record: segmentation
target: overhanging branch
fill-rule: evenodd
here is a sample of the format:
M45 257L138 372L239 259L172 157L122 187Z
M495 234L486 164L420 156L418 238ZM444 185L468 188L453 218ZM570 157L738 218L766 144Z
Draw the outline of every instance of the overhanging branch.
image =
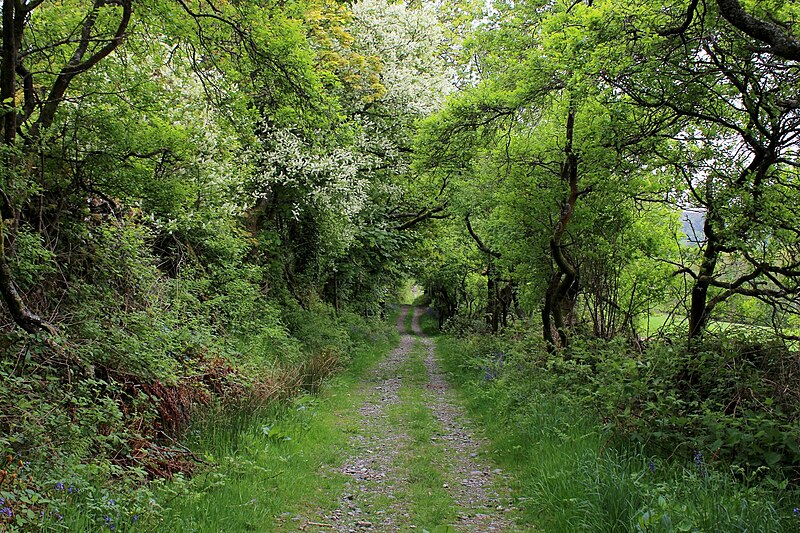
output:
M785 59L800 61L800 41L791 34L789 30L774 23L759 19L749 14L742 6L738 0L716 0L721 15L733 26L752 38L763 42L769 45L769 51L774 54Z
M447 207L447 202L435 207L423 209L416 214L409 220L393 228L400 231L408 229L428 219L441 219L448 218L450 214L439 214L444 212Z
M469 218L469 213L467 213L464 220L469 233L481 251L491 256L500 259L502 254L493 250L486 245L478 235L474 231Z

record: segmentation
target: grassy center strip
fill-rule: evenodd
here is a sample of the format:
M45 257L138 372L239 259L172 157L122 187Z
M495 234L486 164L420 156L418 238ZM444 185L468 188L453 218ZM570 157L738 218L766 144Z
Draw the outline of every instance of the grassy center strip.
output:
M401 455L402 464L398 465L399 469L406 472L408 477L398 496L408 513L408 524L430 530L442 530L449 524L454 523L458 514L458 510L446 487L454 481L446 474L447 462L442 449L432 445L432 438L441 434L442 430L426 403L424 388L427 383L427 373L424 361L427 352L426 347L417 341L412 352L400 369L403 383L399 391L400 402L388 408L390 423L397 427L405 428L409 437L407 448Z

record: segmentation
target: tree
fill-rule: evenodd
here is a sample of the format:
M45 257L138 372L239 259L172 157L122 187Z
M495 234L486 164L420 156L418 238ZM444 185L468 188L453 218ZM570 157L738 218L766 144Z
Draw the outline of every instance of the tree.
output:
M778 57L778 50L789 51L776 36L766 50L756 40L743 36L728 23L746 24L749 19L737 2L720 1L716 12L710 5L694 2L682 25L673 30L663 22L655 4L642 21L630 23L627 44L634 49L637 60L604 77L642 108L666 110L682 125L676 130L663 132L673 138L674 147L664 161L684 184L687 205L704 209L703 236L696 264L684 264L679 271L692 279L688 316L690 341L701 336L716 306L737 294L762 299L776 306L797 296L798 257L794 251L797 247L796 214L785 206L797 202L795 142L800 131L800 118L793 94L798 80L798 64ZM658 37L645 41L638 39L638 32L649 27ZM789 31L774 25L774 30Z
M593 269L588 279L598 284L636 262L636 254L621 243L635 234L629 226L617 225L608 233L599 221L608 219L608 204L613 206L631 226L638 216L649 216L649 209L634 210L634 202L653 188L642 176L648 172L648 151L654 143L648 135L670 121L657 112L632 113L630 104L615 97L613 86L596 84L595 62L586 62L585 34L563 29L592 24L597 15L592 5L558 3L541 10L539 5L519 5L498 14L481 46L490 41L492 46L484 48L479 70L485 78L473 89L464 91L430 122L419 143L423 167L450 177L452 203L479 204L478 196L490 193L494 235L474 240L493 262L506 264L506 270L520 285L535 286L545 342L553 349L568 346L570 328L579 322L578 307L583 292L587 303L594 297L593 331L604 336L617 328L635 330L634 314L644 312L640 305L633 303L637 298L635 280L619 326L610 326L613 313L597 312L601 305L623 307L608 297L622 298L618 291L609 292L581 284L583 268ZM614 253L623 265L611 265L592 256L598 239L615 251L625 248L625 253ZM527 31L538 23L539 33Z
M2 218L0 234L0 293L16 324L30 334L43 330L53 331L53 327L28 308L18 293L8 262L6 243L19 221L21 207L11 191L29 180L33 164L30 158L45 131L52 125L57 111L74 79L92 68L108 56L120 45L127 34L132 12L131 0L112 1L98 0L78 12L82 18L63 35L47 35L36 31L35 22L43 2L39 0L3 1L2 48L2 61L0 65L0 98L2 102L3 166L3 183L0 189ZM35 77L35 57L45 51L56 64L61 61L54 76ZM49 86L43 99L37 94L36 86L47 82ZM18 135L24 131L25 149L17 146ZM21 101L18 101L18 87L21 82L22 90Z

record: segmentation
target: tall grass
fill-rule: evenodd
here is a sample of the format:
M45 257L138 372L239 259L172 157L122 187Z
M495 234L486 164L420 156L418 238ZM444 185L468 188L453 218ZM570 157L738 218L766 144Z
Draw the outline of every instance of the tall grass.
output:
M354 423L359 402L355 388L359 376L385 353L397 339L395 335L390 339L364 346L351 355L351 363L347 370L330 380L320 395L305 395L261 409L218 414L197 425L188 445L198 455L214 465L180 489L173 499L165 504L163 519L175 531L218 532L295 530L304 524L298 517L310 510L331 511L327 507L337 500L330 497L343 491L345 477L335 472L335 466L343 461L349 451L348 432Z
M216 466L195 478L164 512L164 520L178 531L270 531L278 524L277 518L283 513L297 512L299 502L313 503L318 490L335 491L339 480L333 478L321 479L316 476L322 466L337 463L341 437L328 411L330 403L307 396L300 396L287 406L250 413L237 413L224 422L212 422L198 429L198 437L191 447Z

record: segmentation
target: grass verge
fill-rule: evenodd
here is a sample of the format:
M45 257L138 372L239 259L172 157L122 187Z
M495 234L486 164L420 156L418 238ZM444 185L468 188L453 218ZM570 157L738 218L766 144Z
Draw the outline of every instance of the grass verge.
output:
M711 470L699 455L689 464L652 457L636 449L626 449L624 443L612 446L595 419L569 397L540 390L519 374L498 376L484 369L465 343L448 336L438 338L438 356L458 388L470 413L492 440L491 451L500 467L515 474L513 489L518 501L520 526L551 532L782 532L797 531L800 527L800 516L791 510L800 503L791 501L797 494L765 487L752 480L736 478L737 473Z
M196 427L188 446L198 455L214 466L190 481L173 483L164 489L164 493L172 492L161 514L162 527L185 532L230 532L292 530L303 525L296 519L310 509L326 510L338 500L330 495L343 491L345 477L326 467L340 464L349 453L348 432L353 431L358 406L363 401L356 391L360 376L398 341L396 335L387 341L377 342L354 353L350 367L329 381L321 394L300 396L287 403L254 412L221 413Z

